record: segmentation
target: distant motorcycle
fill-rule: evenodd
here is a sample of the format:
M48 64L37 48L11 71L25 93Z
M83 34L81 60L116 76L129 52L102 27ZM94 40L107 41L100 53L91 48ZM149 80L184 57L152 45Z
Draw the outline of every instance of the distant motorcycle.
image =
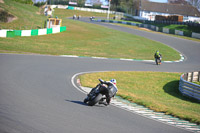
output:
M156 58L155 61L156 65L161 65L161 58Z
M91 21L96 18L93 16L91 18L90 16L90 21Z
M155 54L154 55L156 65L160 65L161 63L162 56L158 50L157 50Z

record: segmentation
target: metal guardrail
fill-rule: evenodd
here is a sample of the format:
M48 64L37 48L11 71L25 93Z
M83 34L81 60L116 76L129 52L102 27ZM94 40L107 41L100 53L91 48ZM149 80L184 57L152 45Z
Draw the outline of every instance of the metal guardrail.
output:
M173 24L182 25L186 25L191 26L200 27L200 24L199 23L191 22L184 22L170 21L166 21L162 20L164 21L156 20L154 21L146 20L145 23L150 24Z
M93 19L92 21L102 22L115 23L120 23L130 25L141 27L143 27L154 31L161 32L168 34L173 34L177 35L190 37L200 39L200 33L189 32L187 31L183 31L172 29L165 28L161 27L153 26L155 25L144 24L140 24L133 22L120 21L116 20L103 20L99 19L97 20Z
M186 73L181 75L179 83L179 90L182 94L196 99L200 101L200 85L198 85L194 83L191 82L199 82L200 80L200 72L192 72L190 73Z

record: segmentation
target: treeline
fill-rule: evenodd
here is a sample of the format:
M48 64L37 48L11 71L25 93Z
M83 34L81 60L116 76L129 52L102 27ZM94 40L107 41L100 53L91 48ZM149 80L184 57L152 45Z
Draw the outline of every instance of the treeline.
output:
M36 2L38 3L34 3L34 6L40 7L46 4L46 2Z
M72 5L70 6L84 7L85 7L85 1L87 0L47 0L47 4L54 5L69 5L69 2L72 1L76 1L77 3L77 5ZM99 4L95 4L91 7L87 7L90 8L100 9L101 7L101 5Z
M76 7L77 6L80 7L84 7L85 5L85 1L87 0L47 0L47 4L54 5L59 5L57 4L64 5L69 5L69 2L72 1L76 1L77 3Z
M111 0L111 10L115 11L122 12L130 14L135 15L137 14L137 10L139 6L140 2L140 0ZM53 4L57 5L58 4L65 5L69 5L69 2L72 1L76 1L77 3L78 4L75 6L81 7L85 7L85 1L87 0L47 0L47 3L53 5ZM101 7L101 5L97 3L95 3L94 2L93 7L86 7L89 8L93 8L100 9ZM108 3L108 0L107 1Z
M140 4L140 0L112 0L111 3L111 10L122 12L134 15L136 15Z

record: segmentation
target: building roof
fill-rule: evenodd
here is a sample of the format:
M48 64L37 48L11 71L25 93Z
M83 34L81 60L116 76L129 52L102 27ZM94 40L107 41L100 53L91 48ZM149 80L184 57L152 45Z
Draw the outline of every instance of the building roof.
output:
M139 10L146 11L156 12L165 13L174 14L186 16L191 16L200 17L200 13L197 8L194 7L190 5L173 4L167 3L159 3L146 1L142 0L141 3L141 9Z

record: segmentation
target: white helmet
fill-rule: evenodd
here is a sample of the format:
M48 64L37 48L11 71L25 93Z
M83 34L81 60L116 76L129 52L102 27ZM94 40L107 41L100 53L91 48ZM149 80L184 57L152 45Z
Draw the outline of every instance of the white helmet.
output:
M116 85L117 82L116 79L112 79L109 81Z

